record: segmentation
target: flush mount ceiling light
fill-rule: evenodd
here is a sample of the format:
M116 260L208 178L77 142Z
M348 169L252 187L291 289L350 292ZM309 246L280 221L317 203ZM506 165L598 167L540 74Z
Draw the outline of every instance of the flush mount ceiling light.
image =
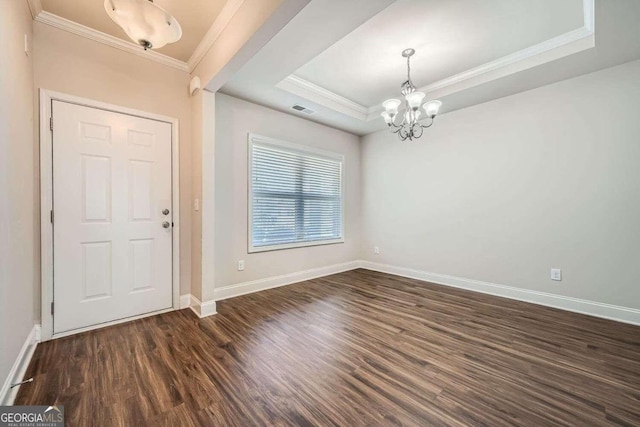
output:
M402 141L416 139L422 136L424 129L432 125L442 103L437 100L433 100L426 103L423 106L427 118L431 120L425 126L419 123L420 116L422 115L421 104L425 97L425 93L417 91L411 80L410 73L410 57L415 54L415 49L407 49L402 52L402 56L407 58L407 79L401 86L401 92L404 96L405 100L405 109L400 123L396 125L395 120L398 115L398 109L403 101L396 99L391 99L387 100L382 104L386 111L381 113L391 132L396 133Z
M141 45L145 50L161 48L167 44L176 42L182 37L182 30L177 20L163 9L153 3L153 0L105 0L104 5L106 12L113 21L120 26L133 41Z

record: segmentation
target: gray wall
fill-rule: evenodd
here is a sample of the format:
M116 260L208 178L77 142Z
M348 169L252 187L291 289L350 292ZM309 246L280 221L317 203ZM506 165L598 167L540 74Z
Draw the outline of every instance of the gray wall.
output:
M39 214L37 210L38 155L34 138L33 75L32 53L28 57L24 52L24 34L32 45L32 20L26 1L0 1L0 45L3 49L0 70L0 387L6 378L23 344L34 326L34 315L40 304L34 296L34 290L39 284L39 261L37 248L39 239Z
M363 223L362 257L371 261L627 307L640 308L640 169L640 60L444 115L417 141L403 144L386 131L364 136L362 144L362 198ZM551 267L563 268L563 282L550 281ZM380 247L380 255L373 255L373 245Z
M219 287L356 260L360 250L360 231L359 227L360 211L360 144L357 136L221 94L216 94L215 199L215 288ZM247 136L249 132L342 154L345 156L345 243L247 254L247 191L248 181L247 158ZM245 260L245 271L238 272L236 262L241 259Z

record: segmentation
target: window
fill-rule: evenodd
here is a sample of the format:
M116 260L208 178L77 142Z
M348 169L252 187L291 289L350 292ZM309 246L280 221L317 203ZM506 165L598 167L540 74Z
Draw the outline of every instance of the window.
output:
M249 133L249 252L255 252L296 247L344 242L343 229L343 188L342 184L343 156L271 139Z

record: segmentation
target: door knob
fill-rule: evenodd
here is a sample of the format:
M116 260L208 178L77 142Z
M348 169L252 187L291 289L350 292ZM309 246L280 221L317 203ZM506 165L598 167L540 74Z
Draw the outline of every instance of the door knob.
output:
M162 224L162 227L165 228L165 229L170 227L170 223L166 221L165 220Z
M164 208L166 209L162 210L162 214L166 216L167 215L170 213L169 209Z

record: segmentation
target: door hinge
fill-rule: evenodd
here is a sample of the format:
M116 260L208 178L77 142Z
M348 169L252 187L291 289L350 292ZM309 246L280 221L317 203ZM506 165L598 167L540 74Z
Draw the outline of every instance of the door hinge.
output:
M51 302L51 315L55 314L54 313L54 302Z
M54 212L52 209L50 212L50 221L52 225L54 222Z
M53 131L53 119L54 118L50 117L50 130Z

